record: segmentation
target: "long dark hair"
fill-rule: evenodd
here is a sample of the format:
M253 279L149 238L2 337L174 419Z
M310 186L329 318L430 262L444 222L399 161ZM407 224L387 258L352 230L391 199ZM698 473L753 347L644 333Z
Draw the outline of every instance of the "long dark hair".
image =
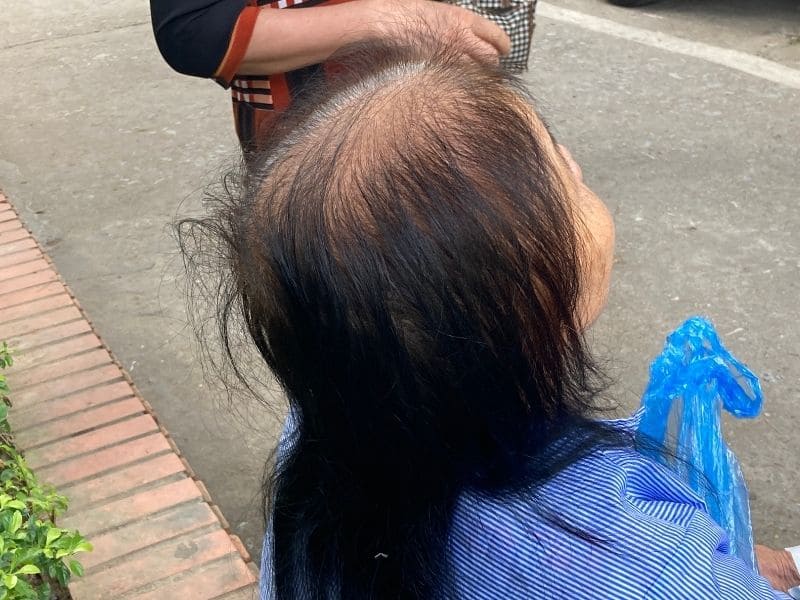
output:
M500 497L526 493L534 503L536 486L601 445L625 443L620 433L593 420L603 380L585 344L576 315L582 280L582 231L542 136L532 126L530 101L521 83L497 67L469 60L453 41L444 45L427 39L412 45L377 42L348 49L265 138L266 148L250 160L239 183L202 219L184 221L179 228L190 268L215 239L223 282L217 302L223 340L230 353L231 322L242 319L253 342L287 393L294 427L270 481L274 543L274 582L278 599L449 598L454 587L448 560L448 531L456 501L466 491Z

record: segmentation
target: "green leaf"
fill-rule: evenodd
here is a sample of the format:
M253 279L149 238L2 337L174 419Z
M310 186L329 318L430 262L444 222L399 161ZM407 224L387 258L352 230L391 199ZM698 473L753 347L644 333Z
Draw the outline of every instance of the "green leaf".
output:
M15 511L12 515L9 523L7 531L9 534L13 534L17 532L21 526L23 521L21 512Z
M60 584L64 587L68 585L70 577L70 572L68 568L62 563L58 563L56 566L56 578Z
M37 593L36 600L51 600L51 587L48 581L43 581L37 586L36 593Z
M46 536L45 546L49 546L62 535L62 531L58 528L53 527L48 529Z
M40 574L41 570L36 565L30 564L26 564L17 570L15 574L20 575L27 575Z
M11 500L6 503L6 508L10 508L18 510L25 510L27 505L23 502L19 500Z
M12 597L16 600L38 600L38 595L35 589L23 579L19 579L13 593Z
M79 561L75 560L70 560L69 567L73 574L81 578L84 574L84 570L83 567Z
M11 574L7 574L3 576L3 583L5 587L9 589L13 589L17 584L18 579L16 575Z
M93 547L91 543L85 540L80 541L73 549L73 553L82 552L89 552L93 551Z

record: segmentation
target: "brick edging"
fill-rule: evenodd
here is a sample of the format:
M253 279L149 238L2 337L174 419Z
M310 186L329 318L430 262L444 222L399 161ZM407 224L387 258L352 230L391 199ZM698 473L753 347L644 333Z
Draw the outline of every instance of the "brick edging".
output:
M7 211L6 206L11 210L20 227L11 226L0 230L0 252L5 247L11 247L28 238L32 240L53 276L48 275L47 285L53 290L52 282L57 281L68 296L72 306L76 308L81 318L89 327L89 331L93 333L99 342L99 347L107 353L108 359L107 364L116 367L122 380L129 386L132 396L140 401L143 414L149 416L175 456L179 458L188 479L192 481L199 491L199 495L215 515L220 527L226 534L231 544L249 572L253 575L254 582L258 580L258 570L238 536L232 533L230 526L219 508L214 502L205 485L190 466L167 429L158 417L150 403L143 399L140 392L127 371L104 340L98 333L91 320L70 288L63 279L50 256L44 250L20 217L15 208L0 189L0 214ZM12 315L7 321L0 321L0 327L10 323L18 323L32 317L16 318ZM3 300L6 295L15 292L0 292L0 312L4 308ZM14 232L20 229L25 232L25 236L19 238L19 234L3 235L9 231ZM2 255L12 256L21 252L13 249ZM96 429L106 428L108 424L101 424L89 431L90 435ZM66 396L85 393L85 389L77 392L70 391ZM76 439L89 434L82 431L76 433ZM32 253L23 253L22 258L30 259ZM117 466L112 468L112 475L114 470L124 470L124 467ZM12 387L14 372L12 368L10 375ZM6 219L4 223L11 223L14 219ZM57 393L54 402L60 401ZM143 460L150 460L145 453ZM35 382L27 387L37 386ZM110 397L108 401L117 401ZM142 577L148 576L144 572ZM110 446L106 445L104 451ZM53 469L59 468L57 464ZM103 382L100 386L107 385ZM87 577L87 582L92 578ZM223 595L229 592L223 591Z

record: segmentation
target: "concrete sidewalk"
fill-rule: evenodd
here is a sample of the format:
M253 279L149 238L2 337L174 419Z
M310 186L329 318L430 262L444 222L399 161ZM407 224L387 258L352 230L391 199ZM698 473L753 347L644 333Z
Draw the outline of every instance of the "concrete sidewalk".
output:
M71 500L68 513L58 519L58 526L79 530L95 546L92 553L79 557L86 574L69 584L74 600L144 599L242 600L256 596L257 571L240 541L227 533L228 524L155 415L92 328L81 309L44 254L0 193L0 335L16 356L8 377L13 405L9 416L18 446L41 481L54 485Z

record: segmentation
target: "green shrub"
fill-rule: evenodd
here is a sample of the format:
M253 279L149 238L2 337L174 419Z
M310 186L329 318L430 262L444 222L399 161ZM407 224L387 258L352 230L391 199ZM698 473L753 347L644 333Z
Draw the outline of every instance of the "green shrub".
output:
M80 563L72 558L77 553L92 550L91 544L77 532L56 527L55 518L67 509L67 499L49 486L40 483L14 445L7 417L9 404L8 397L9 390L5 376L0 371L0 600L51 600L59 587L65 588L72 574L79 576L84 572ZM0 369L5 369L14 362L8 348L4 342L0 348Z

